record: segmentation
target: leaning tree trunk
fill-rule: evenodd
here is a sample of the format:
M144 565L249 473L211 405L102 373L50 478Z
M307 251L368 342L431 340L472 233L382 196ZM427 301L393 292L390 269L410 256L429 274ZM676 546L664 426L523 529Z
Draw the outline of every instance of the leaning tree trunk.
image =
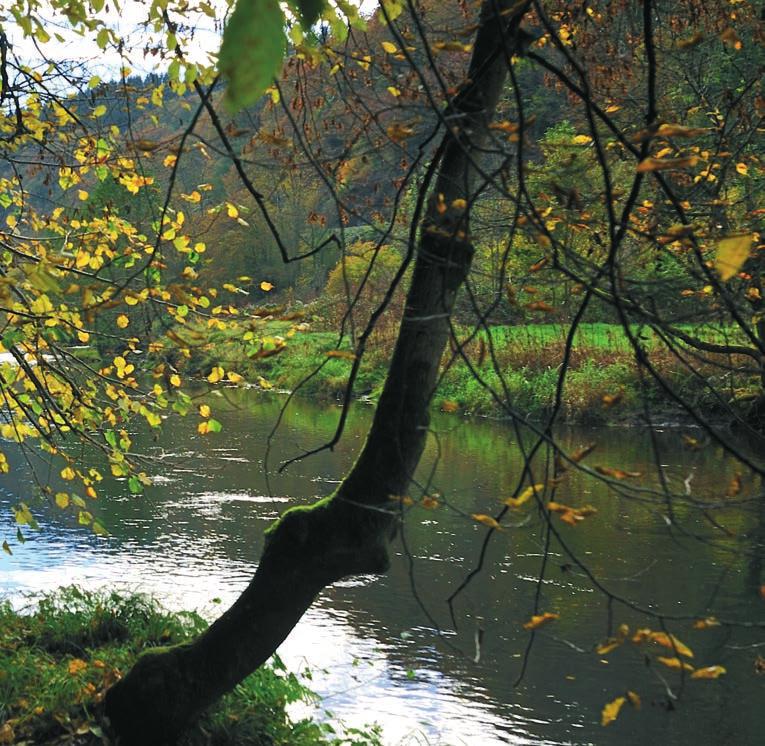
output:
M323 588L339 579L356 574L385 572L388 565L388 545L395 528L396 515L389 497L405 493L424 448L429 422L429 405L437 380L439 363L449 335L449 319L457 293L469 269L473 252L466 221L477 184L476 159L487 139L488 127L505 83L510 56L516 49L519 23L526 6L513 0L484 0L466 85L448 109L450 123L459 123L446 132L438 175L421 228L416 261L398 337L385 384L368 437L357 461L335 493L312 506L289 509L268 532L265 548L253 580L232 607L192 643L142 656L131 671L106 694L105 712L121 744L154 744L171 742L198 714L270 658Z

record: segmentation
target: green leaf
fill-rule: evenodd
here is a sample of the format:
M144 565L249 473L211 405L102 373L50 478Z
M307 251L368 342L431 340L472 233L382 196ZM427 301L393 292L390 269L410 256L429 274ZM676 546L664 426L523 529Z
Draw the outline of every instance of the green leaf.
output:
M93 519L92 514L88 511L79 511L78 516L78 523L81 525L90 525Z
M97 520L92 521L92 530L96 535L103 536L108 536L109 534L108 530Z
M12 555L13 553L7 541L3 541L2 547L3 551L7 553L8 555Z
M284 19L278 0L239 0L225 30L220 53L220 70L228 76L229 84L226 93L226 104L231 111L236 111L256 101L270 84L281 66L286 46L286 38L283 27Z
M308 30L318 19L326 3L322 0L291 0L290 5L297 13L304 29Z
M222 431L222 426L220 422L216 420L211 418L209 419L207 424L208 426L208 431L218 433Z
M135 475L131 475L128 480L128 485L129 489L132 494L140 494L142 491L142 485L140 479Z
M404 4L402 0L380 0L380 5L383 6L385 13L384 15L381 9L380 15L380 19L384 26L389 21L394 21L402 13ZM385 14L387 14L387 18L386 20Z
M39 527L34 517L26 504L22 502L18 506L14 508L15 518L18 525L27 525L36 531Z

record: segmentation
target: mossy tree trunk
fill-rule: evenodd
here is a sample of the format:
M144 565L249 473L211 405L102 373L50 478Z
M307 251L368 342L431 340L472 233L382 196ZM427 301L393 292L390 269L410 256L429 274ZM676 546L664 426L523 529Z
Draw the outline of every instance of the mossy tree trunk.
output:
M358 460L334 494L312 506L288 510L269 531L263 554L252 581L236 602L193 643L143 656L129 673L108 692L104 710L121 744L170 743L199 713L263 663L275 652L323 587L354 574L383 573L388 567L388 547L398 517L389 497L405 493L422 453L429 424L429 406L449 332L449 319L457 293L468 272L473 254L468 225L469 205L479 185L476 163L487 137L489 123L505 84L509 56L515 51L520 20L525 8L513 0L484 0L468 76L468 85L449 106L449 121L460 123L445 134L436 179L420 229L415 267L389 371L370 431Z

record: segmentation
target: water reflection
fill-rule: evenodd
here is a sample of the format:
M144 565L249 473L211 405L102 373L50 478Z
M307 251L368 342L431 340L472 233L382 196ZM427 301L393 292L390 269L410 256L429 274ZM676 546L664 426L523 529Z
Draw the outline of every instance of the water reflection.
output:
M314 687L324 698L324 706L353 725L380 720L389 743L528 744L758 743L764 680L754 676L752 661L763 634L691 629L687 622L671 629L694 649L698 665L724 664L730 674L717 682L687 682L676 710L666 710L667 693L657 672L679 690L671 671L651 672L637 648L630 647L603 658L592 653L594 644L607 635L608 605L561 545L553 544L541 592L542 609L559 611L562 617L538 636L524 681L514 688L527 638L521 624L530 616L544 550L544 531L533 513L490 543L483 572L458 600L455 632L444 600L476 560L485 529L463 517L471 513L494 513L519 476L519 456L514 434L500 424L443 418L435 423L442 432L426 453L421 475L427 475L440 453L434 482L447 506L430 511L417 507L408 512L403 543L397 543L390 573L383 578L354 578L330 588L301 622L280 652L292 668L311 667ZM97 507L113 535L103 540L85 533L58 512L39 509L41 528L13 556L0 559L2 591L17 600L23 592L49 590L63 583L150 590L174 608L198 608L211 617L234 599L250 578L260 551L263 528L290 503L326 494L350 464L369 419L369 409L357 407L342 445L272 477L269 493L261 468L265 441L280 402L240 393L228 410L216 412L226 429L217 439L197 436L194 422L174 424L162 437L162 447L139 434L135 444L154 456L154 485L142 499L129 496L123 481L108 484L109 499ZM741 539L703 543L688 535L717 536L695 513L679 505L676 527L670 531L663 506L649 495L627 500L582 476L572 475L560 501L593 502L600 512L583 527L560 527L565 544L616 594L666 611L763 620L765 605L756 594L762 577L762 553L741 551ZM660 435L666 477L678 490L691 478L694 498L706 498L732 477L735 467L712 449L685 450L677 433ZM652 466L647 437L634 431L571 431L561 434L571 449L598 440L597 463L650 473ZM274 446L274 462L315 444L332 432L338 412L301 402L289 414ZM750 549L765 538L765 511L730 510L714 516L738 537L751 533ZM601 706L628 688L639 691L645 703L642 712L626 710L617 723L603 730L598 722ZM0 497L4 535L11 533L7 503L26 493L28 484L9 482ZM641 616L617 606L612 608L614 623L647 624ZM481 630L480 661L475 663L477 630Z

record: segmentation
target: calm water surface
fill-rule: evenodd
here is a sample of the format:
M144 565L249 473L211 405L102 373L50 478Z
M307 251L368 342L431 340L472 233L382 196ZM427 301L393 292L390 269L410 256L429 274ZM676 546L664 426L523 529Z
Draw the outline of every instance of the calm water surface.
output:
M674 671L646 663L645 650L630 644L602 658L593 648L608 635L608 623L658 627L658 623L615 603L610 607L584 574L591 570L612 593L665 612L765 622L765 604L758 591L765 578L762 544L765 539L765 507L716 511L712 517L733 537L720 542L709 521L680 505L674 518L682 530L669 530L663 503L652 498L626 499L584 476L572 475L562 488L559 501L595 505L599 513L575 528L556 522L565 543L586 565L578 568L554 540L541 589L541 608L561 615L537 635L524 679L515 687L528 636L521 626L531 613L544 551L544 530L533 509L490 542L483 571L456 601L456 631L444 601L477 560L485 530L465 515L496 512L502 498L511 494L520 473L520 448L516 434L506 425L444 417L438 420L418 478L432 481L450 507L410 509L388 576L340 582L323 594L279 652L293 670L311 669L311 687L324 698L321 706L350 724L383 723L386 744L760 744L765 742L765 676L755 675L754 660L765 648L762 630L692 629L690 621L669 622L669 629L694 650L696 665L723 664L729 673L717 681L682 681ZM353 460L372 414L368 407L356 407L341 447L298 463L266 485L262 468L265 441L282 400L242 392L212 402L225 431L217 436L198 437L195 422L173 422L156 444L148 435L136 435L136 449L151 455L154 484L142 498L130 496L123 481L106 484L96 511L112 534L97 539L55 510L37 506L41 527L13 556L0 558L0 592L21 605L25 595L72 582L90 588L105 586L152 592L171 608L197 608L210 618L235 599L251 577L261 548L263 529L287 506L327 494ZM657 433L661 462L671 485L701 499L719 498L736 470L713 446L689 451L678 432ZM649 473L654 472L649 434L632 430L569 430L560 435L572 450L594 440L599 445L589 462ZM318 443L332 433L339 410L300 402L293 404L276 439L272 463ZM0 525L4 537L15 534L8 505L30 496L31 485L4 477L0 484ZM625 708L617 722L604 729L599 722L602 706L629 688L642 695L642 710ZM745 494L762 494L762 484L745 479ZM669 709L667 687L678 697ZM480 661L474 661L480 633Z

